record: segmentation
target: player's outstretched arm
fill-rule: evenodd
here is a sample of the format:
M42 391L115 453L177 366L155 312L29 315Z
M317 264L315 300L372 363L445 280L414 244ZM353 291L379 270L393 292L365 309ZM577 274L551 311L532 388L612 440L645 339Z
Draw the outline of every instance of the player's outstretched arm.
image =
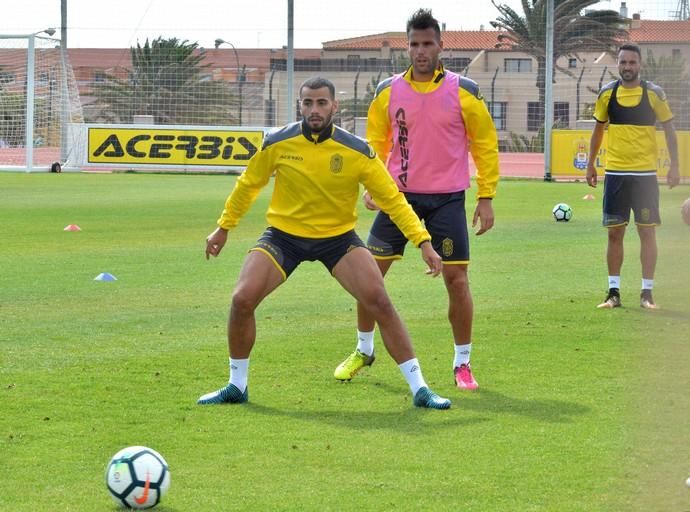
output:
M442 259L434 249L430 241L426 240L420 245L420 249L422 254L422 258L427 265L429 270L426 272L433 277L437 276L441 273L442 269Z
M228 231L220 227L218 227L207 237L206 242L206 249L205 253L207 261L211 256L217 257L220 253L227 241Z

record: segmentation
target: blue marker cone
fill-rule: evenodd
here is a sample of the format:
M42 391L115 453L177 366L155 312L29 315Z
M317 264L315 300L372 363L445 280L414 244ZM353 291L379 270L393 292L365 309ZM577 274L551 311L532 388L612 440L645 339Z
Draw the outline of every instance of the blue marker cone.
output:
M117 279L115 276L109 273L105 272L106 273L101 273L97 276L93 280L100 281L116 281Z

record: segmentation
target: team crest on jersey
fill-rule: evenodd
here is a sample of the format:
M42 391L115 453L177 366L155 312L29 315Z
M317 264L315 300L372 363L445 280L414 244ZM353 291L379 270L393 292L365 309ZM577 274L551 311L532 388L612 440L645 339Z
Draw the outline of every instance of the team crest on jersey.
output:
M336 174L342 171L343 163L343 159L342 155L336 153L331 157L330 164L330 169L332 173Z
M642 222L647 223L650 219L651 216L650 211L648 208L643 208L640 213L641 213L641 218Z
M442 250L443 256L449 257L453 254L454 244L453 245L453 240L449 238L445 238L442 243Z

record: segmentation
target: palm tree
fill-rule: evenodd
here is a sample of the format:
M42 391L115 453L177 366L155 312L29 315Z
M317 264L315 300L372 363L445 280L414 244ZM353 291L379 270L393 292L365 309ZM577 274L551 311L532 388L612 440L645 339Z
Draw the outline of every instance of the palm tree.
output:
M150 42L147 38L145 44L131 48L132 67L125 80L109 75L104 83L94 85L92 91L97 100L98 116L101 120L120 122L131 122L134 115L152 115L156 124L231 124L234 120L228 109L237 103L226 82L212 80L208 65L203 64L204 54L197 52L198 44L175 38L165 39L160 37Z
M569 71L557 65L557 58L564 56L579 57L580 53L599 51L607 51L614 52L621 42L629 38L625 25L626 20L613 10L603 10L584 12L585 8L597 3L599 0L554 0L554 68L571 75ZM508 46L515 50L527 53L537 61L537 74L536 85L539 91L539 121L543 123L545 96L546 54L546 0L521 0L524 14L520 14L507 5L491 1L501 15L490 24L500 30L505 31L498 36L499 44Z

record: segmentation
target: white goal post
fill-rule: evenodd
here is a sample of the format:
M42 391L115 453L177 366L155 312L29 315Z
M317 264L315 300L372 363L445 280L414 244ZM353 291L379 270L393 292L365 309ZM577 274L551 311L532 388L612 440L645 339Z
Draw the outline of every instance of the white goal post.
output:
M83 122L79 96L73 73L59 40L50 36L55 32L52 28L43 32L21 35L0 35L0 171L60 171L69 158L68 124Z

